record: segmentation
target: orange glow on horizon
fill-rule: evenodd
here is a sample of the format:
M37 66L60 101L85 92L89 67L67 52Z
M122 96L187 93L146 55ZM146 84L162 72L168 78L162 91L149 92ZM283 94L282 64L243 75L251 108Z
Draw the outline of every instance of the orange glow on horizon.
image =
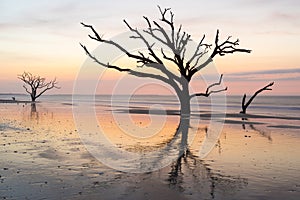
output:
M75 81L81 67L87 61L87 56L78 43L85 44L92 53L101 44L89 38L90 30L82 27L79 22L83 21L93 24L101 36L108 40L127 31L128 27L122 23L122 19L128 19L131 25L139 30L147 27L142 16L148 16L150 20L158 20L159 13L150 1L140 6L142 13L137 13L125 4L119 8L113 16L109 11L116 5L107 4L104 10L99 14L97 9L87 3L87 8L78 12L76 3L68 8L68 12L65 12L66 8L57 2L52 2L47 4L30 2L26 3L19 3L18 8L8 1L3 1L3 11L1 15L1 28L0 39L1 43L0 56L0 65L2 69L0 80L0 92L23 92L23 88L15 86L18 84L17 75L25 71L42 76L48 79L56 77L58 81L62 83L62 89L58 92L67 93L72 93L72 87L71 83ZM240 4L236 4L234 8L225 4L218 11L219 18L208 9L197 12L189 11L199 7L199 2L195 1L189 5L177 2L171 6L176 16L174 20L176 31L180 23L183 25L182 30L191 35L191 39L197 43L205 33L205 43L214 44L216 29L220 30L220 41L224 41L231 34L233 40L240 38L240 48L252 49L251 54L239 53L214 58L214 63L220 73L228 74L240 72L249 72L280 69L294 69L300 67L298 52L299 42L298 12L293 5L280 3L264 7L267 5L256 6L257 2L253 3L256 9L253 13L253 7ZM299 90L293 86L299 85L298 76L285 73L285 79L291 78L293 80L285 80L275 81L278 88L273 90L272 94L288 94L299 95ZM126 73L121 73L108 69L104 76L97 72L102 80L113 82L118 80ZM228 92L242 93L246 90L240 85L248 85L240 83L227 81L230 87ZM137 63L133 60L129 60L123 57L113 63L135 69ZM169 63L171 71L178 74L178 70ZM266 82L272 81L274 77L265 75ZM215 3L209 2L206 6L216 8ZM256 83L245 79L249 86ZM59 8L60 12L53 12L52 8ZM157 52L161 55L158 43L157 44ZM282 10L283 14L277 14L278 10ZM32 13L27 16L23 13Z

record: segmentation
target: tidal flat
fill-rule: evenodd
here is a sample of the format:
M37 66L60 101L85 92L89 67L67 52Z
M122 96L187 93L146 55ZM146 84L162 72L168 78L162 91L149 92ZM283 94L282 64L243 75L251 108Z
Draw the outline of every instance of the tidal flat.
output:
M294 112L270 110L260 113L254 109L254 114L242 115L229 109L226 113L215 115L216 119L222 121L219 135L211 150L206 156L201 157L201 146L204 142L212 137L210 130L216 130L215 125L210 123L212 114L204 108L201 112L192 114L189 120L189 125L183 126L185 122L173 110L172 106L167 108L171 111L163 118L165 123L161 123L161 113L152 113L150 118L148 108L135 101L128 111L121 106L113 108L100 102L96 103L94 116L89 115L82 121L78 121L74 115L74 103L67 101L42 101L33 106L29 103L0 103L1 114L0 129L0 199L296 199L300 198L300 157L299 112ZM115 148L131 155L138 155L138 157L117 157L107 150L105 146L96 144L99 138L99 130ZM94 117L98 123L93 132L85 128L91 128L91 121ZM185 127L189 137L186 141L177 131L181 130L184 134ZM186 148L182 149L182 142Z

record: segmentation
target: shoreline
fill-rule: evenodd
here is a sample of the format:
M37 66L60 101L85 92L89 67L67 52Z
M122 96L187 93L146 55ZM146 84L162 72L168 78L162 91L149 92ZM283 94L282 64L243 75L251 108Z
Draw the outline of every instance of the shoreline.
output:
M0 99L0 103L14 103L18 104L19 103L38 103L36 102L29 101L23 100L14 100L4 99Z
M0 128L0 192L0 198L15 199L27 198L32 199L63 199L96 199L100 196L104 199L223 199L256 199L260 197L264 198L281 199L286 196L290 199L297 199L300 189L298 182L299 176L297 172L299 161L297 154L299 148L298 144L300 140L297 129L291 129L288 119L267 118L255 115L256 121L262 124L245 124L225 123L219 141L207 157L202 160L196 157L204 137L208 119L210 119L210 115L204 115L205 119L197 126L191 126L190 130L198 130L197 136L190 145L188 153L183 157L156 171L149 173L140 173L134 174L123 172L110 168L102 163L91 154L81 139L80 131L84 126L74 123L71 106L60 103L56 104L40 102L37 106L37 112L31 112L30 104L25 106L14 104L7 106L1 104L3 118ZM109 138L122 150L138 153L142 153L148 150L154 151L162 143L166 147L169 135L161 134L156 137L160 139L149 143L144 139L133 141L119 133L118 124L111 122L110 111L103 107L97 107L100 121ZM137 114L131 113L139 128L148 123L146 111ZM173 135L179 122L175 120L169 120L165 132ZM237 122L236 114L242 123L241 114L232 113L226 116ZM128 130L134 132L135 126L128 126ZM11 103L16 103L20 101L7 100ZM117 122L126 125L126 120ZM114 113L123 117L124 113ZM90 117L84 122L89 123ZM272 128L266 126L281 126ZM297 126L298 119L293 126ZM93 136L97 138L97 133Z

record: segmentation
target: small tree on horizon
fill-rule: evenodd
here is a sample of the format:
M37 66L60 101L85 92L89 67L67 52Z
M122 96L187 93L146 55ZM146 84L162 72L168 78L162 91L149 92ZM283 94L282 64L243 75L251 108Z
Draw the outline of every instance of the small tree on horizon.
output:
M32 75L32 74L28 72L24 72L23 74L19 75L18 74L18 79L22 80L24 83L23 87L28 94L30 94L31 100L33 102L35 102L37 98L38 98L47 91L52 89L54 88L59 89L61 88L57 86L58 83L55 78L52 80L48 82L46 82L46 78L45 78L38 76Z
M174 20L174 15L170 8L162 9L158 6L161 17L160 19L161 23L154 21L150 21L145 15L144 17L147 27L146 29L142 30L135 29L125 20L123 20L127 28L134 34L129 38L141 40L145 46L147 52L130 53L126 48L111 40L106 40L96 31L92 25L81 23L84 27L89 28L93 34L88 37L98 42L111 45L125 54L130 58L136 61L138 67L143 70L136 70L101 62L100 60L90 53L86 46L80 44L89 57L98 64L104 67L122 72L126 72L129 74L137 77L150 78L156 79L168 84L175 90L180 102L180 109L181 115L190 115L190 102L193 97L202 96L208 96L213 93L221 92L227 89L212 90L212 86L221 85L222 77L221 75L219 82L211 85L207 88L205 93L198 93L190 94L189 88L192 77L202 69L209 65L217 55L222 56L238 52L250 53L252 51L247 49L237 48L239 44L239 40L231 41L231 35L223 42L219 42L219 30L217 30L215 38L214 45L204 43L205 36L204 34L191 57L186 57L187 45L191 40L191 35L190 35L182 30L182 25L175 29ZM176 67L179 72L179 75L171 71L168 62L172 62ZM142 33L147 34L154 39L157 43L150 43L143 35ZM156 70L161 74L146 73L147 68ZM157 42L164 46L158 47ZM201 58L205 58L205 60L201 63ZM171 55L167 54L166 51L170 51ZM207 60L203 55L208 55ZM171 29L169 35L167 29ZM160 49L159 53L154 49Z

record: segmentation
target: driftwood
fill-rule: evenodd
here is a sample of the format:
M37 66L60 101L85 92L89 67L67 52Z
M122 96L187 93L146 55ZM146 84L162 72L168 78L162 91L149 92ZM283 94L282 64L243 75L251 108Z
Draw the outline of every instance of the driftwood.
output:
M242 99L242 111L239 112L245 114L246 114L246 111L248 107L252 102L257 95L262 92L266 90L272 90L272 88L269 88L274 85L274 82L272 82L270 83L264 87L256 91L250 98L247 102L246 104L246 95L245 93Z

